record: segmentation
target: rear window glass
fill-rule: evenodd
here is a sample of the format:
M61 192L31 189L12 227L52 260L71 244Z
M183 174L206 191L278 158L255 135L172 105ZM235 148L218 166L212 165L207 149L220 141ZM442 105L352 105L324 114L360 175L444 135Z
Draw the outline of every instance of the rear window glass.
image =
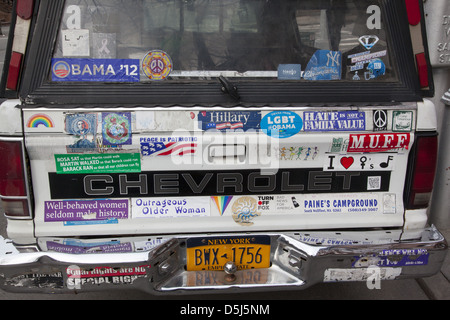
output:
M222 76L233 78L252 79L271 81L300 81L397 82L396 63L390 53L388 34L385 32L381 2L372 0L298 0L292 1L262 0L66 0L49 74L51 82L153 82L157 81L180 82L203 82Z

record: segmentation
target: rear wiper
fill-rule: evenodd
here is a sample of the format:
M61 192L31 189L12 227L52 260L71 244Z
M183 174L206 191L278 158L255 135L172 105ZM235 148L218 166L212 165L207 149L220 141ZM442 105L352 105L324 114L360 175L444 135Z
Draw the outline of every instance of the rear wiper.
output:
M222 85L222 89L221 87L222 92L229 94L232 98L236 100L240 100L240 96L239 96L237 87L227 80L224 76L221 76L218 78Z

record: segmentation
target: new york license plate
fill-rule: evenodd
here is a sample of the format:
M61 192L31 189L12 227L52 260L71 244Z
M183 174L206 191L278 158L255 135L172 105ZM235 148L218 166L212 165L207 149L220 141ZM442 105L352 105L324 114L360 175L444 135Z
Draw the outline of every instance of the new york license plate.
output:
M270 236L231 236L227 237L218 237L190 238L187 242L187 271L212 270L222 271L225 264L230 261L234 262L238 269L266 268L270 267Z

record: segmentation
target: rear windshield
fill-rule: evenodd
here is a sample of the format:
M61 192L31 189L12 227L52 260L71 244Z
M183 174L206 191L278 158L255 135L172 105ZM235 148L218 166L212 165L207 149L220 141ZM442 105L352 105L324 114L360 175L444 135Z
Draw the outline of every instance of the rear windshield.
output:
M389 41L384 26L381 1L368 0L170 0L66 0L65 6L49 74L51 82L153 82L157 81L180 82L203 82L220 76L271 81L302 81L397 82L396 62L390 54Z

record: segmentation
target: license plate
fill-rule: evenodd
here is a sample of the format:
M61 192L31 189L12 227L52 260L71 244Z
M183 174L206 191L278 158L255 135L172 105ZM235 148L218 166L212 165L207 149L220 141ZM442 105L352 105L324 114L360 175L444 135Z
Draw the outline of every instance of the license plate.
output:
M187 244L187 271L212 270L222 271L226 262L233 261L239 270L246 269L266 268L270 267L270 236L243 236L233 237L215 237L193 238L188 239Z

